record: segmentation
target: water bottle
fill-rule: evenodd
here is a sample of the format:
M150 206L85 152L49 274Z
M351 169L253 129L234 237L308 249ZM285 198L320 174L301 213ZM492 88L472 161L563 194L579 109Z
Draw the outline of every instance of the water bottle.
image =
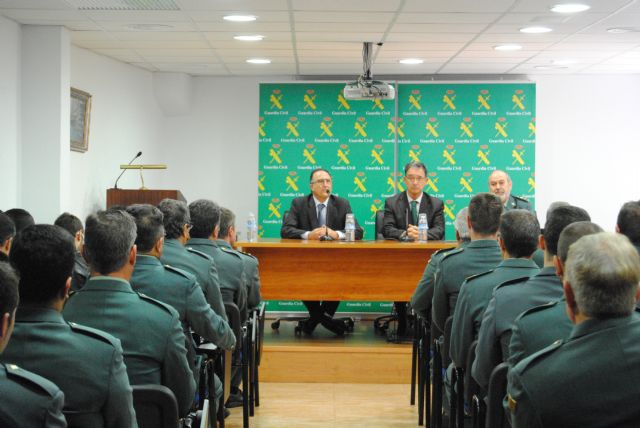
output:
M257 241L258 233L258 228L256 219L253 213L249 213L249 216L247 222L247 241L250 242L255 242Z
M351 242L355 241L355 221L354 216L352 213L348 213L347 215L346 213L345 228L345 241Z
M428 238L428 226L427 217L426 213L420 213L419 215L418 228L418 241L421 242L427 242Z

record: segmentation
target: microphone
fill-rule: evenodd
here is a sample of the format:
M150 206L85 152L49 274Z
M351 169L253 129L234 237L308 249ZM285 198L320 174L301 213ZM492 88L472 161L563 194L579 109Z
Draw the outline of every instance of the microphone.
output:
M117 189L118 189L117 184L119 180L126 170L124 168L118 177L115 182L114 188ZM134 157L127 165L131 165L133 161L142 155L142 153L140 150Z

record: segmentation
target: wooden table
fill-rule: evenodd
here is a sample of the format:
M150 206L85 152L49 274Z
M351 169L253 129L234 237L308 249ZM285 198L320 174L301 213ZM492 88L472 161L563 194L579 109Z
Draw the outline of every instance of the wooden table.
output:
M361 241L355 242L333 241L326 242L282 239L261 239L257 242L237 242L236 247L257 257L260 263L261 291L263 299L270 300L409 301L432 253L442 248L450 248L456 246L456 242L448 241L431 241L427 243L403 243L395 241Z

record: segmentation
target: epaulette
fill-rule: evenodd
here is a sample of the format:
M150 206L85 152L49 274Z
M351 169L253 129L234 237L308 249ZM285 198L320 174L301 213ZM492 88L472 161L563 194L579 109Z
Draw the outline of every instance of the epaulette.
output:
M219 249L228 254L232 254L237 257L241 259L241 255L235 250L224 246L220 246Z
M175 309L171 306L144 294L139 292L137 292L138 296L142 299L146 301L156 305L165 310L169 313L173 315L173 312L175 312Z
M449 257L454 255L462 253L464 250L464 248L457 248L453 249L444 254L442 260L444 260Z
M475 279L489 274L494 272L494 269L493 269L480 273L471 275L467 277L466 276L465 282L468 282Z
M72 331L88 336L92 337L99 340L109 344L115 347L117 346L117 339L113 336L101 330L96 329L86 326L78 324L74 322L67 322Z
M55 397L60 390L54 383L41 376L27 370L25 370L14 364L4 364L7 373L7 377L19 378L22 382L26 381L30 384L35 386L51 397Z
M256 260L257 262L258 258L251 254L240 250L236 250L237 252L241 254L249 257Z
M524 202L529 203L528 199L518 196L512 195L514 199L519 200Z
M181 269L177 268L167 264L163 264L164 268L169 271L177 274L187 279L195 281L195 276L194 276L190 273Z
M502 288L500 287L518 284L525 282L530 279L530 276L525 276L517 278L511 279L501 283L495 287L495 289Z
M546 355L551 353L558 349L563 343L563 339L556 339L553 343L546 347L534 353L528 357L524 359L518 364L520 372L522 373L535 361L545 356Z
M205 253L201 251L195 249L191 247L185 247L187 251L193 254L196 254L204 258L209 260L213 260L212 257Z
M552 301L548 303L536 306L532 308L526 310L517 317L515 321L517 321L527 315L551 308L558 304L560 300L556 301Z

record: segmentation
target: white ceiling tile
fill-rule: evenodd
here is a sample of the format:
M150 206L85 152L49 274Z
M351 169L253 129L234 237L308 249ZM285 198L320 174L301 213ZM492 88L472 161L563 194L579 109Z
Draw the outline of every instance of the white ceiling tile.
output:
M242 12L246 13L254 11L273 10L287 10L287 0L206 0L175 0L180 6L181 10L219 10L233 12Z
M285 10L286 11L252 11L251 14L257 17L257 21L242 23L237 23L237 24L247 28L252 28L256 24L272 22L289 22L289 12ZM230 14L230 11L207 10L185 10L185 12L194 22L213 22L228 23L228 21L224 21L223 17Z
M217 41L208 40L207 42L209 46L215 49L222 49L229 50L231 49L239 51L253 50L260 49L292 50L292 45L291 41L279 41L275 42L271 41L264 41L257 43L241 42L233 40Z
M294 10L299 11L312 11L316 10L321 11L357 11L371 12L376 11L380 12L391 11L396 11L401 2L400 0L350 0L346 1L342 0L325 0L321 1L301 0L292 0Z
M450 23L461 24L488 24L496 20L500 15L496 13L468 13L459 12L455 13L400 13L395 23L402 24L420 24L424 23L439 24L446 24Z
M608 51L612 52L629 50L637 46L637 43L594 43L596 42L588 43L566 43L562 42L564 43L559 43L553 46L549 47L548 51L567 50L574 50L579 51L583 50L592 51Z
M406 0L403 12L419 12L442 13L502 13L508 9L514 2L513 0L494 0L488 1L466 0L429 1L422 0Z
M543 34L528 34L517 32L513 33L485 33L478 36L474 41L478 43L504 43L506 42L511 43L528 44L532 43L537 44L549 44L564 40L568 37L566 34L561 34L552 32Z
M203 40L201 33L190 31L165 31L167 32L159 31L115 31L113 32L108 32L116 39L122 41L137 41L141 40L162 41L196 41Z
M468 33L475 34L483 30L487 26L484 24L466 24L452 23L444 24L436 23L414 24L402 24L396 23L392 29L393 32L398 33L456 33L460 33L464 34Z
M256 24L249 26L236 23L216 22L195 22L195 27L201 31L211 31L232 32L235 34L260 34L263 32L273 32L290 31L290 26L288 21L282 22L254 23Z
M188 15L181 11L98 11L88 10L81 12L87 17L95 21L102 22L116 21L125 22L155 23L172 22L184 22L189 21Z
M259 46L262 42L245 42L234 40L233 36L237 35L240 33L232 32L221 32L202 32L203 36L208 40L213 41L224 41L222 42L234 41L238 46L249 45L247 44ZM262 32L259 34L265 36L265 42L281 42L285 41L290 42L291 40L291 32Z
M139 68L140 68L151 71L158 71L153 65L148 63L142 62L131 62L130 64Z
M640 74L640 64L632 65L609 65L601 64L599 65L595 65L582 70L582 72L591 73L627 73Z
M185 32L190 32L197 31L192 22L175 22L171 21L155 22L120 21L104 21L102 22L97 22L100 26L102 28L107 31L121 32L146 33ZM156 30L141 30L134 27L137 25L157 25L155 24L163 26Z
M362 52L362 42L328 42L306 41L297 40L297 49L316 50L332 50L339 51L344 50Z
M62 0L0 0L0 8L5 9L47 9L51 10L56 9L74 9L73 6L69 5L66 1Z
M47 21L82 21L87 19L83 14L78 11L71 9L44 9L40 10L28 9L6 9L1 11L3 15L21 23L25 20L34 21L42 20Z
M357 32L368 33L374 32L382 34L386 31L388 24L386 23L333 23L321 22L316 23L306 22L304 23L296 23L295 26L296 33L307 32L347 32L353 33Z
M461 63L452 64L450 63L444 66L440 73L464 74L469 73L477 74L492 73L504 73L506 72L518 64L519 63L495 63L491 64Z
M184 64L192 65L193 64L222 64L214 57L196 57L182 56L178 57L168 56L140 56L140 58L143 58L147 61L153 63Z
M325 33L317 32L298 32L296 35L296 39L302 41L318 41L341 42L359 42L361 43L367 41L376 42L382 39L383 34L382 32L376 33L372 32L362 33L329 32Z
M106 40L110 40L113 38L107 32L101 31L72 31L71 34L71 40L75 42L76 41L93 41Z
M372 24L389 23L395 14L387 12L372 12L365 10L358 12L340 12L318 11L309 12L301 11L294 11L294 18L296 26L300 23L317 23L321 22L326 23L368 23Z
M591 6L590 13L613 12L630 1L626 0L608 0L604 1L600 0L555 1L526 0L524 1L517 2L513 11L519 13L540 13L549 11L550 7L558 3L569 3L573 2L577 3L586 4Z
M357 64L329 63L323 64L300 64L300 73L310 75L319 75L344 74L356 76L362 73L362 66Z
M456 43L460 46L472 40L475 36L475 34L468 33L464 34L458 34L450 33L446 34L430 33L390 33L385 40L385 47L392 43L401 44L407 44L411 45L420 42Z
M147 49L135 49L139 54L149 58L154 57L162 57L166 56L179 57L214 57L214 52L210 49Z

